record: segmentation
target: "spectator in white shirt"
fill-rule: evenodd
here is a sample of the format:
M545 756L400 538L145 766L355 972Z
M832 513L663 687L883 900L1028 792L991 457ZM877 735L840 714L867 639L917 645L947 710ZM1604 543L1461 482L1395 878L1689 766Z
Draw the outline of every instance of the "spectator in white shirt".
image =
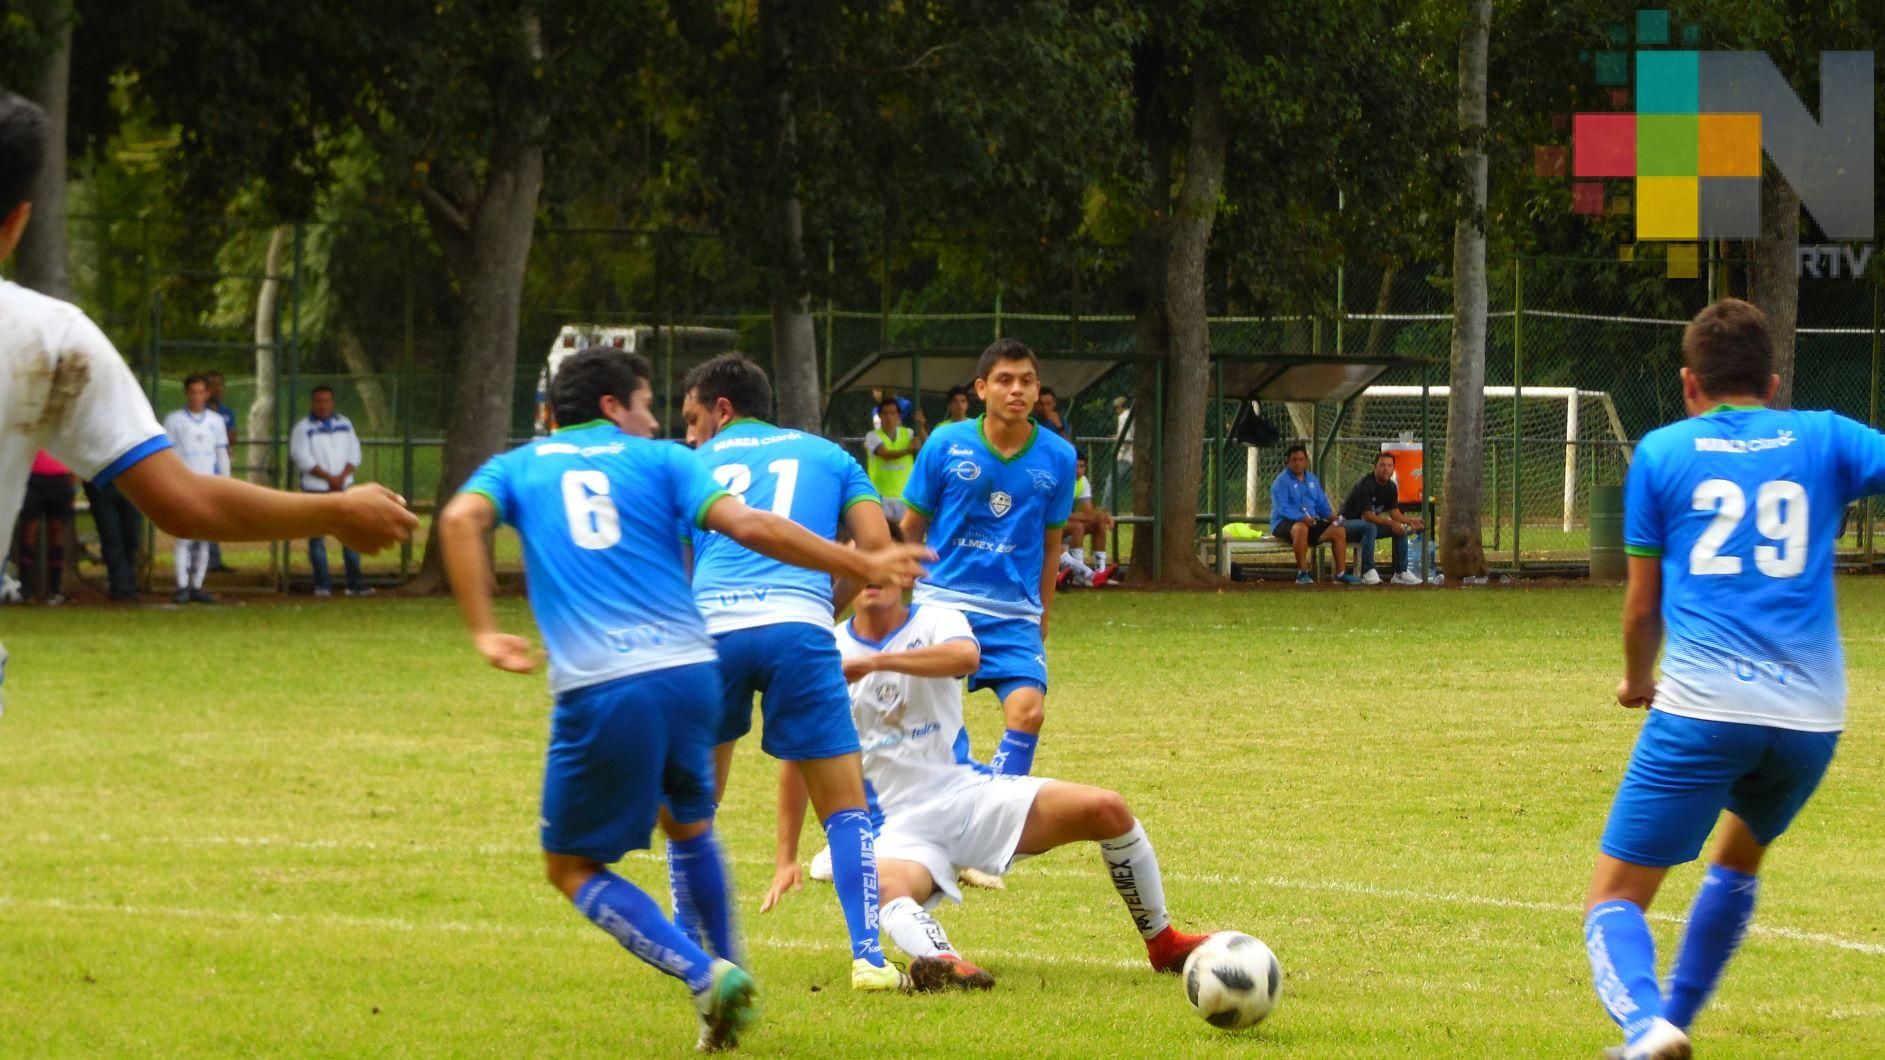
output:
M227 476L230 472L227 426L222 417L208 406L209 390L206 378L198 373L184 380L185 407L171 412L164 421L164 428L172 446L187 468L198 475ZM213 603L215 598L203 590L204 575L209 565L208 541L177 539L174 547L177 587L172 603Z
M306 493L341 492L352 486L354 473L362 458L361 445L349 419L335 411L334 390L324 385L315 387L310 394L310 415L296 424L290 436L290 454L295 467L302 473L301 486ZM325 536L309 539L309 557L315 582L314 596L331 597L332 589ZM359 553L342 545L347 596L371 596L375 590L365 584Z

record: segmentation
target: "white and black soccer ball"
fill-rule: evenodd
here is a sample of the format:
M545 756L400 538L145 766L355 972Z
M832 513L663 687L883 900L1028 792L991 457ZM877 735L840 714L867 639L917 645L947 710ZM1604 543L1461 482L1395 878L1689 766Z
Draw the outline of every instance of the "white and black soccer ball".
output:
M1223 1030L1240 1030L1254 1025L1270 1015L1281 995L1283 975L1278 960L1267 945L1246 933L1226 931L1213 934L1186 958L1183 979L1187 1000L1207 1022Z

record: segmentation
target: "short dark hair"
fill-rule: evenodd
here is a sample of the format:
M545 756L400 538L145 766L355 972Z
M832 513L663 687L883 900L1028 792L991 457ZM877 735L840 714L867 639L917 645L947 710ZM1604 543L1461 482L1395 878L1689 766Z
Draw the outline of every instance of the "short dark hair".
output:
M310 391L310 396L316 395L322 393L326 393L331 395L335 392L332 387L324 384L314 386Z
M1057 395L1052 387L1043 385L1039 390L1039 396L1044 397L1057 397Z
M1293 443L1286 449L1285 456L1286 461L1296 453L1301 451L1307 457L1307 450L1305 445L1301 443Z
M1711 396L1765 395L1774 370L1775 352L1766 316L1758 307L1741 299L1725 298L1702 309L1685 328L1682 343L1685 363L1704 393Z
M202 383L207 387L208 381L206 374L194 373L183 379L183 387L186 392L193 384Z
M1382 450L1376 454L1374 463L1378 465L1381 459L1386 458L1391 460L1395 459L1393 452L1386 450Z
M48 135L47 114L36 103L0 89L0 219L11 214L16 207L27 200L42 168ZM62 223L62 219L48 218L45 223Z
M634 393L645 385L650 385L652 366L643 355L609 346L589 346L564 360L551 382L551 407L558 426L573 426L604 418L600 402L603 396L608 395L627 405Z
M1032 350L1018 339L1010 338L1001 338L990 344L982 353L979 358L976 371L976 379L986 379L998 363L1025 361L1038 373L1039 369L1038 359Z
M877 411L881 412L885 407L895 408L901 416L901 404L898 398L891 394L885 393L878 401L875 407Z
M684 378L683 394L692 391L700 404L710 407L724 397L737 414L744 417L766 418L772 414L773 394L768 377L760 365L736 351L721 354L694 367Z
M961 396L966 400L971 397L971 391L965 386L958 385L950 387L946 393L946 401L952 401L956 396Z
M1088 462L1088 455L1083 451L1076 451L1076 462Z

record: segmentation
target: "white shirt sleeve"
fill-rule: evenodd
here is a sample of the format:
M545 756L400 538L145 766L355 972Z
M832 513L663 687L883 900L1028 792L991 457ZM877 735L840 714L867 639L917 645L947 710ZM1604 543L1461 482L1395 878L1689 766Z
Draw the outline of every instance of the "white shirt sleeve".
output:
M175 410L166 416L162 422L163 429L173 446L180 446L184 443L183 430L184 425L181 415L181 410Z
M225 429L216 433L216 474L222 476L228 476L232 473L230 448L227 441L227 432L225 424Z
M922 605L921 614L928 619L930 634L929 640L932 645L956 639L977 640L965 616L959 611L953 608L931 604Z
M297 421L290 429L290 459L295 466L304 476L314 471L315 465L307 432L304 428L305 421Z
M349 457L347 462L357 468L361 465L363 457L362 448L357 429L349 420L349 430L347 434Z
M47 407L51 430L42 448L84 479L108 481L121 471L157 451L171 446L167 432L159 425L143 391L124 360L97 326L81 314L74 313L58 356L53 383L54 393Z
M878 449L888 444L887 437L879 429L874 429L866 433L865 440L865 449L867 453L874 456Z

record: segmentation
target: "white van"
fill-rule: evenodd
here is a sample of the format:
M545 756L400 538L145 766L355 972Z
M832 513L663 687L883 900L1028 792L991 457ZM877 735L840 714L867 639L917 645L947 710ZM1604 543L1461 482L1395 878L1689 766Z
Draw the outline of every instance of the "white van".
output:
M646 356L656 366L654 384L657 400L670 393L663 387L663 378L671 378L678 387L679 377L695 364L738 347L738 334L733 329L691 326L659 327L643 324L566 324L560 329L540 371L535 394L535 435L542 438L550 433L552 420L549 404L549 383L564 360L575 352L594 346L610 346ZM659 410L665 423L673 422L676 409ZM672 401L677 403L682 395L671 394Z

